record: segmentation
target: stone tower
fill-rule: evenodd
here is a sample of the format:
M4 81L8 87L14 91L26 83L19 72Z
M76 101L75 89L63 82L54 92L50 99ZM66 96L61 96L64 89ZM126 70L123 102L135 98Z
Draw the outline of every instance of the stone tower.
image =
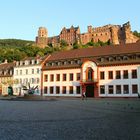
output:
M37 46L39 46L41 48L45 48L46 47L48 43L48 38L47 40L48 36L48 33L46 28L44 27L39 27L38 34L38 36L36 38L36 42Z
M130 22L128 22L122 25L124 26L122 27L124 31L125 42L126 44L129 43L133 43L138 41L140 39L138 37L134 36L132 32L131 31L131 27Z
M118 29L119 31L118 26L112 26L111 29L111 33L112 43L115 44L119 44Z
M90 26L92 25L88 26L88 33L92 33L92 26Z

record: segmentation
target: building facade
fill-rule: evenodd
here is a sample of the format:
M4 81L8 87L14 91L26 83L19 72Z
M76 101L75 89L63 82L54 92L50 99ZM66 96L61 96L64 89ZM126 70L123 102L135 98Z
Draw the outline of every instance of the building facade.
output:
M89 97L137 97L137 93L140 92L140 43L133 43L129 44L94 48L79 49L77 50L65 51L52 54L45 62L42 69L42 90L43 88L42 96L61 96L80 97L83 91L86 91L86 95Z
M24 87L27 87L27 89L35 88L36 86L35 93L33 94L40 95L41 93L41 70L43 62L48 56L47 56L43 58L41 57L37 57L33 58L31 57L24 59L20 61L17 61L15 66L14 69L14 74L13 76L14 80L19 81L15 84L14 85L14 94L17 95L23 95L28 91L24 90L23 91Z
M122 25L111 25L111 24L100 27L97 27L93 28L92 26L88 26L87 28L87 32L85 33L80 33L80 27L74 27L72 26L69 28L68 29L64 27L61 31L59 35L57 36L52 37L48 37L48 32L46 28L44 27L40 27L38 31L38 35L36 38L36 43L39 47L43 48L50 44L52 44L52 46L59 46L60 42L63 40L65 40L68 44L68 46L72 46L75 43L83 44L84 45L91 41L96 43L96 42L100 41L105 42L109 41L110 42L113 44L121 44L134 43L138 41L139 39L138 37L134 36L131 30L131 26L129 22L128 22Z
M9 63L5 62L1 64L0 65L0 95L8 95L8 87L11 86L12 87L16 81L14 81L13 77L14 67L15 63Z

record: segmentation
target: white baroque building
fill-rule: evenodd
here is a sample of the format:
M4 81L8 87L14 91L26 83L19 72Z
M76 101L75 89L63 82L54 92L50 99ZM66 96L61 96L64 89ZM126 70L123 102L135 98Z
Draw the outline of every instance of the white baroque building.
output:
M82 92L85 90L88 97L138 97L137 93L140 92L140 43L132 43L134 44L118 45L114 46L98 47L65 51L52 54L48 59L44 62L42 70L42 90L43 88L42 95L45 96L63 96L80 97Z
M13 76L14 80L18 81L18 83L14 85L14 94L17 95L23 95L28 91L23 90L23 86L25 86L29 89L30 88L35 88L37 85L38 89L37 87L34 94L39 95L41 94L41 70L43 62L48 56L47 56L43 58L39 57L33 58L35 57L29 57L20 61L18 61L16 62L16 66L14 68L14 74Z

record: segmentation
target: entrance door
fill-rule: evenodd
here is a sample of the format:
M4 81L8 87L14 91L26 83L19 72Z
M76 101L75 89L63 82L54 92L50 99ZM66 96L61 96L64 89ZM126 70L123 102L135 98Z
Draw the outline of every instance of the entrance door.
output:
M94 97L94 86L92 85L87 85L86 88L86 96L89 97Z

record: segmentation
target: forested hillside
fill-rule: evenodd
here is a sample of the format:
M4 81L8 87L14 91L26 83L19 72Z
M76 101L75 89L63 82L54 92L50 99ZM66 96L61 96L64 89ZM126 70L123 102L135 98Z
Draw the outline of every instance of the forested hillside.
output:
M0 39L0 63L4 62L6 58L8 61L9 62L18 61L26 57L34 57L38 55L40 56L44 56L44 55L52 53L56 51L61 51L71 49L75 49L86 48L90 46L90 47L94 47L110 45L110 40L109 40L106 42L98 41L100 42L95 43L91 41L85 45L81 45L81 44L74 43L72 47L69 48L66 44L67 43L60 43L60 46L56 47L49 46L43 49L36 46L35 43L36 42L23 40L13 39Z

